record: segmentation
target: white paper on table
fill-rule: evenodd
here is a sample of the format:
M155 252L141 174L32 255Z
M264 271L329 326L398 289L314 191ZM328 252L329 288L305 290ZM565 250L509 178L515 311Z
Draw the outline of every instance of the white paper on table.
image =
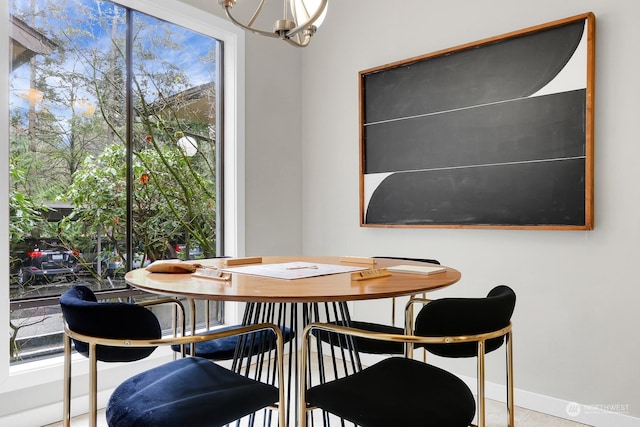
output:
M350 266L327 264L304 262L287 262L289 263L265 264L257 264L238 267L226 268L219 269L227 272L261 276L273 278L292 280L327 275L346 273L364 270L368 267L356 266Z

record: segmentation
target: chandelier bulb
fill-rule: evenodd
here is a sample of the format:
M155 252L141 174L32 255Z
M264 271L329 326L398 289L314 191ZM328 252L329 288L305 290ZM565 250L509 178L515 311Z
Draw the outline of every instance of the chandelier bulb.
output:
M218 2L224 10L227 17L232 23L244 29L260 35L279 38L299 47L304 47L308 45L312 36L314 35L326 15L328 0L284 0L284 17L275 21L272 30L262 29L256 24L265 6L270 0L260 0L255 10L249 19L241 19L233 15L231 11L233 7L238 3L246 5L248 3L237 0L218 0ZM294 15L291 19L289 16L289 11Z

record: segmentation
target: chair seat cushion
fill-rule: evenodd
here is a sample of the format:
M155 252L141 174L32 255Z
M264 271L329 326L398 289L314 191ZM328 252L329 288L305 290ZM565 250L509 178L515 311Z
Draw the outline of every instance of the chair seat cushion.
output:
M309 405L321 408L362 426L369 427L410 426L467 427L475 416L475 402L473 394L464 382L454 375L437 367L411 359L399 357L390 357L353 375L310 388L307 392L307 401Z
M272 331L265 330L245 335L238 335L195 343L195 356L218 361L233 359L239 343L245 344L240 349L242 353L240 357L262 353L268 351L275 350L276 346L276 338ZM289 327L281 330L285 342L289 341L294 337ZM215 330L218 331L225 331L239 329L242 325L232 325ZM187 344L185 347L186 354L191 355L191 344ZM171 345L172 351L180 352L180 345Z
M141 373L125 381L115 389L107 405L106 414L108 425L115 427L152 426L156 427L167 426L191 426L189 427L223 425L277 402L279 395L275 387L246 378L205 359L187 356Z
M366 338L346 336L341 334L337 334L319 330L313 330L312 334L322 341L345 347L349 347L349 340L353 340L357 350L362 353L373 354L383 354L400 355L404 354L404 343L370 339ZM382 324L359 321L350 321L351 327L371 332L390 334L404 334L404 329L399 327ZM344 322L329 322L335 324L344 325Z

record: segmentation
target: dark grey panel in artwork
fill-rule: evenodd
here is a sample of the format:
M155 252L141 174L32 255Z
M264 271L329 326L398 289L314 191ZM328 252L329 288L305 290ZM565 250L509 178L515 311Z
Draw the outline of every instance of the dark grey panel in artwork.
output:
M478 164L511 162L585 156L585 89L542 96L518 99L505 102L452 111L405 120L366 126L364 131L365 173L374 173L463 166Z
M570 24L444 55L369 74L363 76L365 91L364 124L460 108L527 96L536 92L554 78L572 56L581 39L584 29L584 20Z
M585 220L585 192L584 179L585 163L584 159L486 166L454 169L395 173L386 178L372 195L366 214L366 224L399 224L432 225L454 224L463 225L582 225Z

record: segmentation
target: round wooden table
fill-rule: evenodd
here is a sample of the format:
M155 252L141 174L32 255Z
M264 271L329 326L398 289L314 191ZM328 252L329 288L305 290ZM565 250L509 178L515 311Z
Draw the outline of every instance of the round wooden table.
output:
M143 268L130 271L125 276L126 282L139 289L158 294L210 300L251 302L335 302L385 298L423 293L451 285L459 281L461 274L455 269L447 267L445 272L428 275L400 273L394 273L389 276L358 281L351 281L351 272L291 280L279 279L253 275L232 273L230 281L222 281L196 277L190 274L160 273L151 273ZM377 258L375 265L370 265L341 261L341 257L317 256L264 256L261 264L301 262L359 267L379 269L400 264L425 265L417 262L393 259ZM206 266L213 266L224 268L226 258L218 258L194 261Z
M430 275L402 273L393 273L384 277L369 278L365 280L352 280L352 273L348 272L296 279L286 279L232 272L229 280L217 280L195 276L191 274L161 273L152 273L143 268L128 272L125 276L126 282L138 289L166 296L187 297L192 304L192 328L195 324L193 300L237 301L247 303L242 323L247 324L267 322L275 323L283 330L293 331L293 336L288 345L289 372L295 375L289 375L284 385L292 409L298 407L295 390L298 372L298 335L309 322L339 322L347 325L351 323L347 302L352 301L395 297L419 294L448 286L459 281L461 273L453 268L445 267L445 271ZM359 354L352 340L342 339L331 345L338 346L325 357L319 339L316 347L317 367L322 382L332 373L334 377L362 370ZM369 269L380 269L401 264L426 265L420 262L375 257L375 264L354 262L338 256L264 256L256 265L268 266L272 264L293 263L310 263L318 267L323 265ZM232 370L249 373L248 366L262 359L260 355L238 353L243 346L238 344ZM229 257L192 261L206 266L226 269L241 268L249 265L225 266ZM252 374L256 380L263 374L262 361ZM290 413L287 417L287 426L295 426L295 415ZM270 418L266 414L263 425L271 425ZM324 413L323 424L329 426L330 422ZM325 367L325 359L331 360L329 366ZM266 372L275 372L267 365ZM253 416L249 421L249 426L254 424Z

